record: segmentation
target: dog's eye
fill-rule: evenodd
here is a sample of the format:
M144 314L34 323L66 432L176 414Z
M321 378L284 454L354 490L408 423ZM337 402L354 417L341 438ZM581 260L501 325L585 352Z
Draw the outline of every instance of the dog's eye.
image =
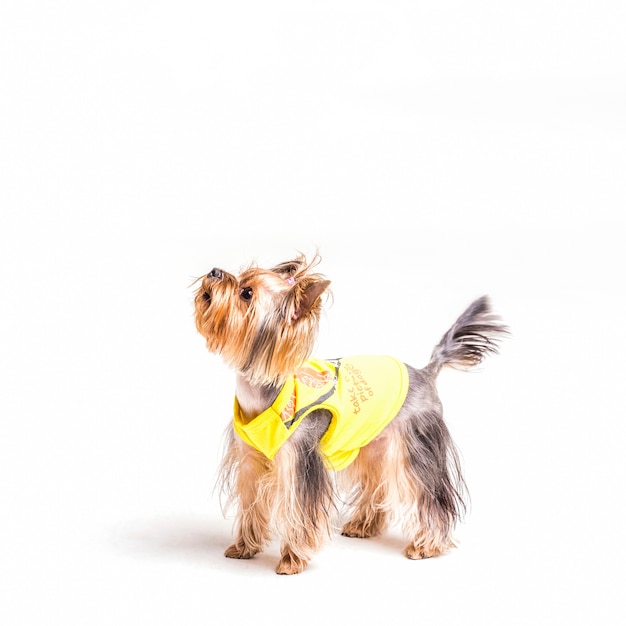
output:
M240 294L240 298L243 300L247 302L251 301L253 295L253 291L251 287L245 287L241 289Z

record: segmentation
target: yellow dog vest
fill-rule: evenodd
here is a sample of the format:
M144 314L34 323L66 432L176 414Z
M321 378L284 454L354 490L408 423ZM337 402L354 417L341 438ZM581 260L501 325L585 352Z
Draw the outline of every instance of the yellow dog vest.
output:
M274 403L262 413L248 423L244 422L239 405L235 398L234 428L243 441L260 451L271 460L283 444L291 437L306 415L317 409L326 409L331 412L332 418L329 428L320 441L320 448L329 469L340 470L348 466L358 455L360 448L372 441L396 415L404 402L408 391L408 372L405 364L395 358L386 356L358 356L326 361L310 359L284 385Z

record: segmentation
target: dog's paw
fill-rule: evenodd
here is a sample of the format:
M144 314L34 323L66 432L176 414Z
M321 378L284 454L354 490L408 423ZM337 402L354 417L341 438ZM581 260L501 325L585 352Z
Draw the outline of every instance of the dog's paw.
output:
M350 522L345 524L342 530L341 534L344 536L354 538L366 538L370 536L364 526L360 524Z
M445 550L433 546L427 547L421 545L409 544L404 551L404 555L411 560L418 560L430 558L441 555Z
M251 549L242 544L234 544L225 549L224 556L228 558L241 559L249 559L259 552L259 550Z
M283 555L276 568L276 573L282 575L289 575L301 573L307 566L309 562L289 552Z
M366 538L379 536L384 528L384 517L381 515L377 515L367 522L351 520L344 525L341 534L344 536L354 538Z

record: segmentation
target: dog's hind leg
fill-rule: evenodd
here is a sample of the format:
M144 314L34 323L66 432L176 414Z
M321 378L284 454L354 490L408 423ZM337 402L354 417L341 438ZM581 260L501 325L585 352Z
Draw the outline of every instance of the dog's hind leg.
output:
M379 535L386 529L388 518L388 507L389 485L387 474L388 467L385 456L389 453L387 439L384 435L362 448L354 462L342 472L341 481L349 495L349 504L351 508L350 520L342 527L342 535L350 537L365 538Z
M456 523L464 511L465 484L462 477L457 453L439 409L432 409L416 412L405 426L406 454L404 468L404 480L399 481L399 494L403 510L404 532L411 539L404 552L409 559L419 559L437 556L453 546L452 533Z

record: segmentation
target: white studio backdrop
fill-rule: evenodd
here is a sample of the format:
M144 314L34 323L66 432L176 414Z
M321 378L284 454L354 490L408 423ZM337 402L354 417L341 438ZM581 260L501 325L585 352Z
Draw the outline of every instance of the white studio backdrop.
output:
M621 624L624 550L621 541L624 423L624 228L626 118L625 7L619 2L230 2L4 2L0 8L0 455L2 596L0 618L3 624L175 624L347 620L375 623L395 617L438 624ZM212 491L222 435L232 408L233 376L203 345L193 326L193 281L216 265L234 272L252 262L273 264L301 252L319 253L335 294L322 319L318 349L321 356L388 351L420 367L435 343L470 300L486 292L513 330L512 338L476 374L444 373L439 381L450 429L461 450L472 497L472 511L459 531L460 548L443 558L415 564L403 559L397 534L369 542L333 541L302 576L287 579L273 575L276 547L247 563L222 558L231 530ZM316 599L335 598L336 609Z

